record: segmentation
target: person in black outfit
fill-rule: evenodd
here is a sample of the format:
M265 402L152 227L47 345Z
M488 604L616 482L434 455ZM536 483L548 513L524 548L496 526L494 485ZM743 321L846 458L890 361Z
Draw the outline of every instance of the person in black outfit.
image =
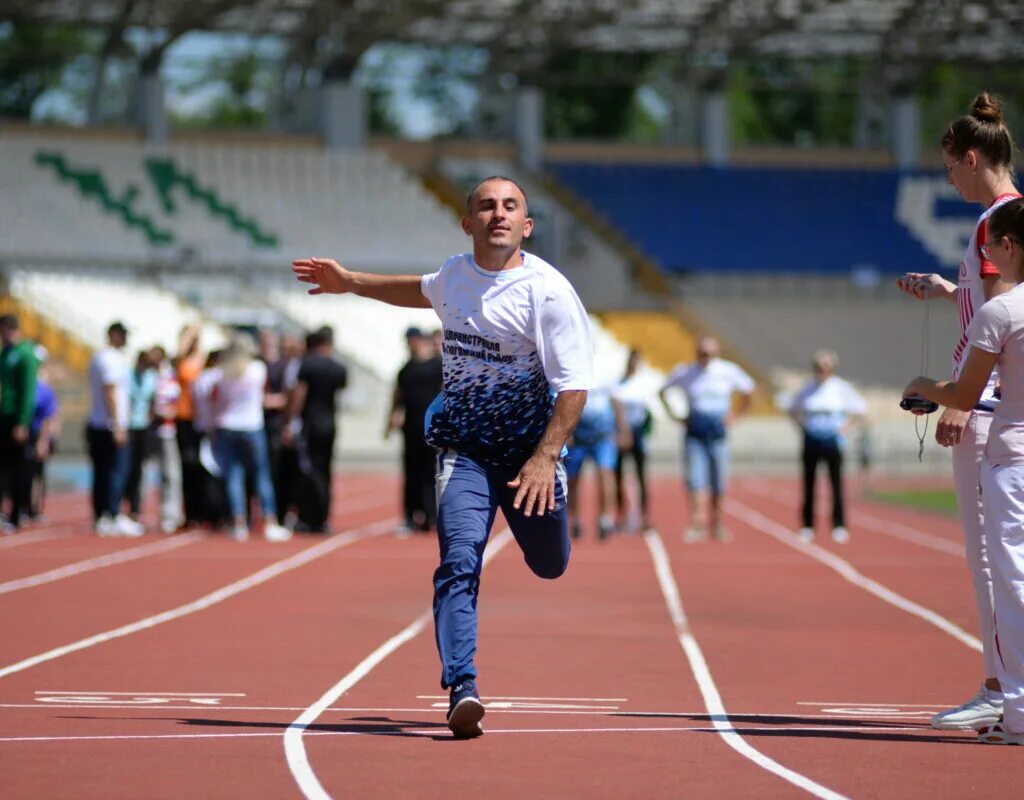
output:
M406 535L414 530L428 531L436 526L436 506L434 481L435 451L425 440L424 419L430 403L441 391L443 382L441 357L435 348L433 339L413 326L406 331L406 339L411 357L398 373L385 438L394 430L402 430L404 488L403 493L404 523L398 530L398 535Z
M294 440L292 420L301 414L302 427L300 449L300 460L308 460L308 469L299 500L297 532L327 532L331 501L331 469L336 431L337 393L347 386L347 369L333 356L333 330L326 326L306 336L306 354L299 368L296 385L291 392L283 432L283 440L286 444ZM307 459L301 458L303 448Z

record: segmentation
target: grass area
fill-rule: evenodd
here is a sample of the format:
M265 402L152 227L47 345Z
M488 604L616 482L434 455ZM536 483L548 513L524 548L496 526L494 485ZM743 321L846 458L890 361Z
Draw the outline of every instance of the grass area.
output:
M957 513L957 505L955 492L951 489L904 489L902 490L872 490L866 496L872 500L906 506L914 509L952 515Z

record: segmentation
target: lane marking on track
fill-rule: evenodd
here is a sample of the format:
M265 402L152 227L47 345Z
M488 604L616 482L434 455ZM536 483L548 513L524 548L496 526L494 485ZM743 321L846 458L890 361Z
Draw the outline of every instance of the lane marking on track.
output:
M801 552L829 567L850 583L866 591L887 603L931 624L973 650L982 652L982 644L978 639L945 617L903 596L859 572L853 565L831 552L815 544L804 542L782 525L738 501L729 499L724 502L724 510L733 517L771 536L784 544Z
M487 713L533 716L597 716L611 718L667 718L690 719L707 716L707 710L693 711L620 711L592 710L527 709L494 707L485 697ZM764 719L781 720L833 719L844 716L855 718L866 715L883 719L882 709L867 709L850 704L841 709L842 704L834 704L837 708L823 714L807 714L730 712L730 720L744 722ZM41 700L34 704L0 704L0 709L34 709L41 710L94 708L98 709L127 710L139 708L141 704L87 703L47 703L43 705ZM341 707L333 706L325 709L322 713L418 713L434 715L445 709L437 707ZM225 706L212 704L203 710L213 711L298 712L307 710L303 707L287 706ZM166 706L162 704L157 710L195 710L195 705ZM899 712L892 715L893 719L899 719L911 712ZM195 703L201 704L200 698L196 698ZM918 713L931 715L932 711Z
M36 690L35 695L73 695L77 696L86 695L121 696L127 695L132 696L186 697L210 696L215 697L246 697L246 693L196 692L126 692L122 691L110 692L86 691L74 691L64 690L58 691Z
M514 734L622 734L665 733L715 733L730 732L737 735L742 732L753 733L778 733L787 732L800 733L821 732L868 733L876 735L888 733L923 732L919 727L892 727L881 730L875 727L823 726L784 728L772 727L733 729L703 726L677 726L679 727L580 728L488 729L487 735ZM163 734L17 737L0 737L0 743L88 742L106 740L135 741L139 740L232 739L279 737L281 734L264 732L236 733L218 734ZM388 730L374 731L365 730L353 731L306 731L305 736L400 736L436 737L443 732L438 728L411 728L403 731ZM925 732L929 735L936 735L936 731L930 729ZM968 738L949 736L950 741Z
M822 707L829 706L846 706L869 707L900 708L947 709L951 705L943 704L922 704L900 703L853 703L831 702L820 702L798 701L796 705L802 705Z
M284 745L287 763L301 791L306 798L321 800L330 800L330 796L320 783L310 764L303 742L303 736L309 726L344 693L353 687L391 654L420 633L432 621L432 610L427 610L400 632L386 641L368 656L290 724L284 735ZM483 568L513 539L510 529L506 528L488 544L483 557Z
M540 697L506 696L492 695L488 694L485 698L488 702L495 701L525 701L548 702L584 702L588 703L611 702L628 702L628 698L592 698L570 697ZM415 699L440 700L444 700L447 706L448 695L417 695Z
M656 532L644 533L644 539L650 552L659 584L680 644L686 656L714 727L726 744L753 763L801 789L824 800L845 800L844 796L783 765L767 756L748 743L731 723L718 690L701 649L690 629L668 556L661 538Z
M70 537L72 532L71 528L63 528L59 530L38 530L22 533L13 534L0 540L0 549L7 549L54 539L59 538Z
M380 535L394 527L396 519L371 524L347 533L340 534L263 568L254 573L191 602L120 627L97 634L25 659L0 669L0 678L19 672L66 655L120 638L199 612L267 582L285 573L296 569L341 548L368 538Z
M879 534L898 539L962 559L965 557L964 545L955 541L928 533L902 523L882 518L858 508L856 512L857 527L867 529ZM798 502L798 497L795 493L776 487L769 488L756 484L748 484L747 489L753 493L770 500L777 505L782 505L780 493L788 499L787 505Z
M142 705L152 706L178 702L185 702L196 705L221 707L222 701L226 698L238 698L245 697L245 693L212 693L136 692L50 692L36 691L36 703L45 703L52 707L132 707Z
M138 546L113 553L84 560L30 576L0 583L0 595L20 590L39 586L107 567L140 559L153 555L171 551L192 544L206 536L200 532L193 532L156 542Z

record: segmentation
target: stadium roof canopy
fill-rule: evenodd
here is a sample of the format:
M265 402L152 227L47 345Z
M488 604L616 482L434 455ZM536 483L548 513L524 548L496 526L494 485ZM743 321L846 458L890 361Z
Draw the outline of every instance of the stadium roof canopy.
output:
M279 35L293 40L293 46L310 44L327 37L351 57L379 42L482 46L504 55L529 54L531 61L568 49L613 52L676 52L707 68L726 63L731 57L774 54L792 58L852 56L876 60L882 64L913 64L943 61L1024 61L1024 4L1018 0L0 0L0 17L83 24L100 28L138 27L166 31L171 38L197 30Z

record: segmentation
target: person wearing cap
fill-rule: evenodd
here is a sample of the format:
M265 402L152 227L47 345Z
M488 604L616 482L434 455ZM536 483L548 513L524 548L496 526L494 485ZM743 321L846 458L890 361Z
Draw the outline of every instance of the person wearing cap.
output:
M30 465L30 428L35 408L38 362L32 342L22 337L17 316L4 314L0 319L0 504L9 498L10 506L7 517L0 525L5 533L14 532L22 522L22 516L28 514L29 506L26 491Z
M428 531L436 526L436 504L434 482L435 450L425 442L425 417L430 404L441 392L443 383L442 360L434 346L433 339L416 326L406 329L405 335L410 357L397 375L392 404L384 437L399 429L403 437L403 499L404 521L397 530L398 536L405 536L415 530Z
M92 498L95 532L102 536L141 536L145 530L141 524L118 512L127 475L128 465L127 431L129 411L130 366L124 352L128 331L122 323L114 322L107 330L108 345L95 353L91 360L88 372L90 395L90 406L86 430L88 452L93 469Z

